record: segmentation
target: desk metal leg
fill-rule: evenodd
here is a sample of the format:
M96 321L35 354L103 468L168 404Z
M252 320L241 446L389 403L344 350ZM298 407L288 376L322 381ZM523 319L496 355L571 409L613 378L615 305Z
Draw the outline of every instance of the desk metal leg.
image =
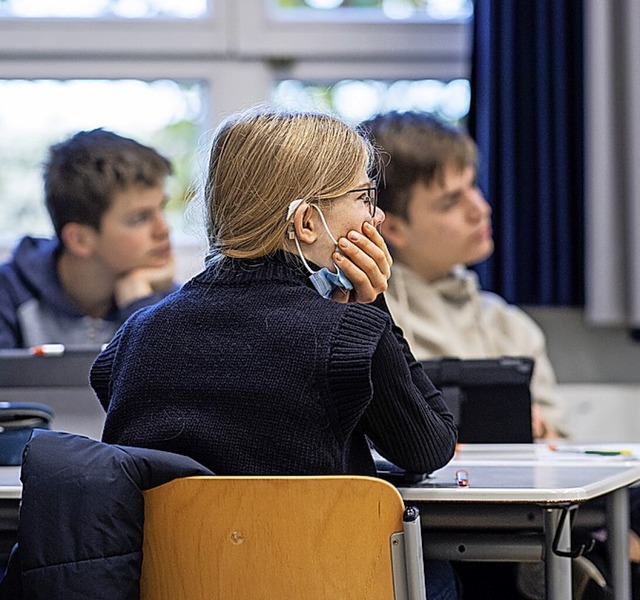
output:
M552 548L554 536L559 523L563 507L556 508L545 508L544 513L545 563L545 588L547 600L571 600L572 592L571 559L559 556L553 552ZM571 528L570 519L566 517L560 534L559 543L560 548L571 548Z
M610 493L607 498L608 543L611 560L612 582L615 600L631 600L631 574L629 558L629 509L628 488L623 488Z

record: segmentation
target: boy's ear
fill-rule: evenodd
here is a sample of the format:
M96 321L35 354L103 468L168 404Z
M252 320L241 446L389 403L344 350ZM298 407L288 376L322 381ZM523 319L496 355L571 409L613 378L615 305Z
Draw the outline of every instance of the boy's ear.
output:
M294 214L293 223L298 240L302 243L311 244L318 238L319 232L318 225L319 219L316 214L316 210L305 201L299 205Z
M89 258L95 249L96 232L93 228L87 225L74 222L69 222L63 226L60 237L66 251L80 258Z
M394 214L389 213L385 213L385 219L382 225L381 230L382 236L390 246L399 250L403 248L406 245L408 224L406 220Z

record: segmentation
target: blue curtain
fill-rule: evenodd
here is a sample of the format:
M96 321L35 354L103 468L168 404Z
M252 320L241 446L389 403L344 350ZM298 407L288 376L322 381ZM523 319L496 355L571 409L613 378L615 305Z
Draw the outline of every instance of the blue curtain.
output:
M583 0L476 0L473 45L469 131L478 144L480 155L479 184L492 206L496 249L492 258L476 267L484 287L500 294L512 303L533 304L582 305L584 297L583 88Z

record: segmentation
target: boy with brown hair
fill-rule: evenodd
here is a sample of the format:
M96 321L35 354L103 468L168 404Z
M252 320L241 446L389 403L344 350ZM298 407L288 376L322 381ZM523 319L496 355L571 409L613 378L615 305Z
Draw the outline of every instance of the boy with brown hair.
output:
M102 129L78 132L67 140L51 147L44 171L45 202L56 234L53 239L25 237L19 242L10 261L0 267L0 348L30 347L46 343L74 345L99 345L109 341L119 326L137 309L156 302L176 288L174 281L174 258L164 211L166 202L165 181L172 171L170 162L156 151L133 140Z
M487 358L507 355L532 357L535 361L531 388L533 403L533 433L536 438L557 438L562 416L557 397L555 375L547 354L544 334L536 323L523 311L497 295L480 289L477 276L466 267L489 258L494 248L491 225L491 208L476 184L477 148L470 136L425 113L407 112L393 112L376 116L362 125L385 156L384 180L380 182L379 205L387 216L381 232L392 251L394 262L386 298L396 323L402 328L416 358L423 359L451 356L462 358Z

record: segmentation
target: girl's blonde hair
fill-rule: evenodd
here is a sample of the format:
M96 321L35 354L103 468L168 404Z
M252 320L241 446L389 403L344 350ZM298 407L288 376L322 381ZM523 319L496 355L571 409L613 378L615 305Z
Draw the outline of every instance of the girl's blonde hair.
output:
M283 247L287 226L286 214L290 203L296 199L321 200L341 196L359 184L362 173L374 163L374 152L370 143L354 129L336 117L325 114L258 107L233 115L220 125L214 135L210 156L205 194L208 238L211 256L220 254L232 258L258 258Z

